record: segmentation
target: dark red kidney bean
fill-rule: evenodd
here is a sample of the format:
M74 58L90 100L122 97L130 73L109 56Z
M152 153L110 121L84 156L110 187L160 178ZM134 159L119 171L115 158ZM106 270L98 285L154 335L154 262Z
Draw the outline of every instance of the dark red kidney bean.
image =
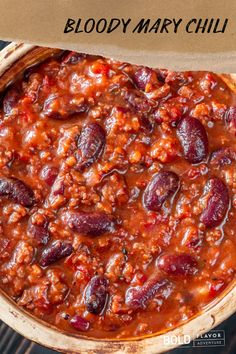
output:
M74 115L86 112L88 110L88 106L87 102L83 99L78 103L74 103L72 97L66 96L62 96L50 95L46 100L44 104L43 110L43 114L48 117L54 119L59 120L63 120L74 116Z
M13 88L12 88L8 90L4 98L3 99L3 110L6 115L12 114L11 113L13 109L14 109L18 102L20 97L19 91L17 89Z
M206 131L204 127L201 122L197 119L190 117L186 117L181 120L177 127L177 135L182 147L185 159L191 163L199 163L205 159L208 153L208 139Z
M52 186L54 183L58 174L58 169L56 167L45 165L41 172L41 178L50 186Z
M63 221L73 230L84 235L95 236L99 236L105 233L109 232L113 232L115 228L115 223L114 218L110 215L103 212L86 212L78 211L73 212L67 211L62 217Z
M27 233L29 237L33 238L36 242L37 244L41 245L45 245L48 243L50 236L50 234L48 228L48 223L49 225L48 219L44 216L40 215L40 223L36 223L37 220L35 220L35 214L33 214L29 219L27 229Z
M106 139L105 132L103 128L99 124L95 123L92 123L87 125L83 128L79 137L77 145L78 145L78 150L76 154L77 159L78 163L77 166L78 170L82 170L90 166L100 157L104 150Z
M108 283L107 279L101 276L94 276L89 282L85 290L85 305L88 312L98 315L102 312L105 306L107 301L108 293L107 289Z
M76 315L72 317L70 321L70 325L77 330L84 332L88 331L90 326L90 325L89 321L88 321L82 317L78 315Z
M154 70L147 67L140 67L134 74L133 81L137 88L142 90L144 91L147 84L150 83L156 83L157 81L157 75L155 71Z
M155 297L164 287L170 284L168 280L164 279L161 279L160 276L154 276L148 280L141 286L131 287L126 291L125 300L126 305L130 308L134 310L141 308L144 309L147 307L149 301Z
M57 241L54 242L44 250L42 254L40 259L39 264L44 267L56 262L57 261L68 256L73 252L73 245L67 242L57 240Z
M219 226L225 218L229 205L230 200L229 199L229 193L227 188L224 182L220 179L216 177L212 177L207 183L204 190L204 194L207 198L206 206L202 213L200 217L200 221L208 228Z
M9 199L26 207L29 207L33 205L35 201L34 194L31 188L28 186L23 182L15 178L11 178L3 177L4 178L0 178L0 197L6 197Z
M210 159L210 164L215 165L213 166L221 167L225 165L229 165L234 161L236 160L236 150L235 152L232 148L226 147L225 147L217 150L212 153Z
M178 254L166 254L159 257L158 261L158 265L159 269L168 275L177 276L190 276L195 275L198 271L198 263L196 259L192 256L188 254L182 253Z
M145 207L149 210L154 211L159 211L166 200L172 196L177 190L179 186L179 177L174 172L168 171L161 171L153 176L146 188L143 195L143 203Z
M76 64L85 59L87 55L83 53L79 53L72 51L66 51L63 56L62 61L63 63L68 64Z

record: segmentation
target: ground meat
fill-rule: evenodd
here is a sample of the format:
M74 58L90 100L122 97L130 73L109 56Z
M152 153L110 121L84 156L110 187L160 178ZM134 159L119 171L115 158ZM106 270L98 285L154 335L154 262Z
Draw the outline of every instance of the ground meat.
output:
M21 79L11 85L4 94L0 113L0 287L22 307L41 319L71 334L80 333L99 338L126 338L146 335L172 328L200 312L234 280L236 275L236 208L235 137L236 117L235 96L218 75L207 72L177 72L149 68L73 52L62 53L57 57L52 57L25 72Z

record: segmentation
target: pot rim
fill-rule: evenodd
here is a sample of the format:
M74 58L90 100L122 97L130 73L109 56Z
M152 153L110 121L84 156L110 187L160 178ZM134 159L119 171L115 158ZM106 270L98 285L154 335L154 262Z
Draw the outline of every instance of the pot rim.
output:
M177 327L144 337L129 339L99 339L74 335L70 335L38 319L29 313L19 307L0 289L0 319L16 331L28 339L55 350L72 353L99 353L99 352L120 354L127 353L139 353L158 354L175 348L183 344L184 336L188 335L192 340L217 326L236 311L236 281L233 281L217 299L206 306L204 310ZM13 42L4 48L0 53L0 78L15 63L20 59L38 47L34 45ZM179 343L171 343L165 346L165 338L179 338Z

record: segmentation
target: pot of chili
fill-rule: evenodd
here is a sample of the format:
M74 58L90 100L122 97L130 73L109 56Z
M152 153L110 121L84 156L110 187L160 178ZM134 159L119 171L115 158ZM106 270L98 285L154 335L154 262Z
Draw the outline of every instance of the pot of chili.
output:
M235 210L236 116L234 76L213 74L208 72L175 72L138 66L90 55L13 43L0 53L0 89L2 93L0 113L0 222L0 318L14 329L31 340L63 352L160 353L184 343L186 334L192 339L213 328L233 313L236 308L235 274L236 270Z

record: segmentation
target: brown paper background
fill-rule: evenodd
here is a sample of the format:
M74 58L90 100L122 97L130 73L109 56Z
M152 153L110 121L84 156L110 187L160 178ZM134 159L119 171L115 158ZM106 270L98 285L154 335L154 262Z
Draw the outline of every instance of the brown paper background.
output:
M0 0L0 7L1 20L0 25L0 38L6 40L24 41L25 42L66 49L72 49L83 52L100 54L118 59L152 66L167 67L173 69L200 69L230 72L236 72L236 0L122 0ZM119 29L109 34L83 33L77 34L73 33L65 34L63 32L67 18L80 19L94 18L98 19L104 17L108 19L115 17L132 18L132 26L143 18L150 18L154 21L158 18L183 18L183 23L192 18L213 18L229 19L226 32L217 34L187 34L182 30L177 33L159 34L152 33L144 34L122 33Z

